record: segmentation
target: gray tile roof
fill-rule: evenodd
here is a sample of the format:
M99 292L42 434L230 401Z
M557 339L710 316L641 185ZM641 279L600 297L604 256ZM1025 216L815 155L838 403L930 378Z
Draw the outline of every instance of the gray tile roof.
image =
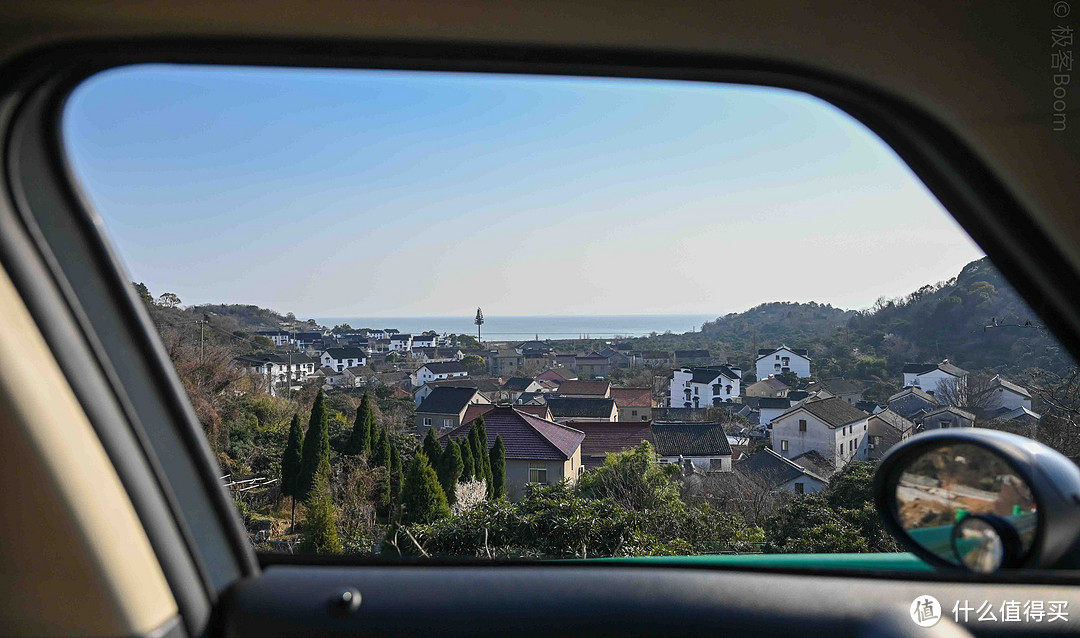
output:
M904 365L902 371L905 373L920 375L930 372L936 369L947 373L953 376L960 377L967 375L966 371L954 365L947 360L940 363L908 363Z
M417 413L448 414L456 414L462 412L478 392L476 388L466 387L438 386L426 397L417 409Z
M653 435L657 452L661 456L718 456L731 455L731 448L723 428L719 423L653 423Z
M838 397L831 397L826 399L816 400L810 400L792 408L792 411L799 409L804 409L831 427L836 428L866 419L868 415L864 412L854 407Z
M782 350L787 350L795 354L809 359L807 349L792 348L785 346L780 346L782 347L769 349L770 348L758 349L758 360L764 356L772 355Z
M996 375L992 381L1004 388L1010 390L1027 398L1031 398L1029 391L1025 388L1017 384L1008 381Z
M778 486L803 476L810 476L822 481L827 480L798 464L783 457L768 447L761 451L743 459L736 463L733 469L740 474L762 481L771 486Z
M647 422L571 422L565 424L585 433L585 438L581 445L582 463L586 468L596 467L603 464L606 455L620 452L635 447L644 440L655 445L651 424Z
M433 374L450 374L467 372L467 368L459 362L455 361L450 361L448 362L433 362L425 364L422 368L425 367Z
M614 400L610 398L597 398L549 397L546 404L554 417L563 418L609 418L615 406Z

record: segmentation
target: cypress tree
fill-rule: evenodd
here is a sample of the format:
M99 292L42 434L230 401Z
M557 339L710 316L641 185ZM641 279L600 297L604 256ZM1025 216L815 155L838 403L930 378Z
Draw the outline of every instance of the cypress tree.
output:
M300 547L301 551L315 553L341 553L343 548L337 533L337 511L329 491L329 478L330 468L328 458L323 458L317 468L312 485L305 502L307 512L304 523L304 539Z
M488 496L492 497L493 479L493 471L491 461L489 456L490 452L488 447L486 429L486 423L482 417L478 421L479 429L478 436L478 440L480 444L482 456L484 463L485 479L487 487Z
M370 459L374 426L374 417L370 402L369 395L365 393L358 408L352 432L346 446L346 453L352 455L363 454Z
M442 448L435 436L433 428L428 430L428 432L423 442L422 447L423 451L430 461L432 458L436 463L442 452Z
M375 444L372 454L372 463L374 467L386 467L389 471L390 465L390 444L388 430L379 428L376 435L374 436Z
M301 467L297 492L305 501L312 488L321 463L325 460L329 469L329 458L330 450L329 443L328 420L323 391L320 389L314 401L307 431L304 437L302 452Z
M437 469L437 474L449 504L456 502L456 492L455 487L461 477L463 469L463 463L459 447L456 442L450 441L441 455Z
M450 512L445 493L440 485L437 474L431 466L427 456L421 451L416 454L411 462L403 483L400 507L400 524L405 525L417 523L430 523L449 516Z
M302 460L301 454L303 439L303 434L299 414L294 413L290 427L288 441L281 462L281 493L290 497L292 508L290 530L295 529L295 504L299 494L298 485Z
M492 498L501 498L505 492L505 447L500 435L497 435L493 446L490 453L490 459L492 471L492 488L489 493Z
M390 464L391 496L395 501L399 500L402 481L402 473L403 469L401 455L397 445L391 443Z
M458 441L459 450L463 463L463 470L460 478L460 482L468 482L474 478L475 468L474 462L472 454L470 441L466 438Z

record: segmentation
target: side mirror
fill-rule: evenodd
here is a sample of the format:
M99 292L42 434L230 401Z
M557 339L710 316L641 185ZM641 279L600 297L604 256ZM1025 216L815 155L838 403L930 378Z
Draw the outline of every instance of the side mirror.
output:
M1080 565L1080 467L1055 450L1030 439L998 431L982 429L948 429L922 433L894 447L881 461L874 478L875 503L884 526L900 543L928 563L939 568L989 574L1003 568L1074 568Z

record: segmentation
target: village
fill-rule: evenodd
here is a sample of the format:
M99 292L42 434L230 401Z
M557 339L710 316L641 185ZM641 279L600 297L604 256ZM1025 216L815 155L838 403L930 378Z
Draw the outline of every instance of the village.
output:
M636 351L614 340L598 351L569 353L542 339L513 343L486 343L445 334L405 334L393 329L356 330L262 331L257 334L273 343L274 352L236 357L236 361L256 386L277 397L315 383L327 393L362 394L380 386L415 406L415 417L403 428L419 441L432 432L442 446L463 437L482 416L490 448L498 437L505 446L505 496L511 500L523 498L528 484L573 483L612 456L649 442L660 464L677 464L684 478L692 480L720 476L762 484L771 492L820 493L850 461L877 461L896 443L926 430L1006 423L1015 428L1034 427L1042 417L1032 410L1031 391L998 375L977 379L949 361L905 364L900 391L880 402L864 400L865 380L815 377L812 353L783 344L757 350L753 370L714 360L708 350Z

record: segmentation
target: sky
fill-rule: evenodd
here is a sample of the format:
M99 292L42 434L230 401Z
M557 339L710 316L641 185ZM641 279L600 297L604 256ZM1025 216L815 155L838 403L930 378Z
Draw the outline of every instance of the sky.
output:
M77 181L100 216L133 281L145 282L153 293L174 292L186 303L250 303L301 316L469 316L480 305L487 315L727 314L769 301L813 301L856 310L956 275L963 265L984 255L889 147L849 115L816 98L788 90L693 82L361 70L255 69L157 65L120 68L93 76L76 89L65 108L62 133Z

